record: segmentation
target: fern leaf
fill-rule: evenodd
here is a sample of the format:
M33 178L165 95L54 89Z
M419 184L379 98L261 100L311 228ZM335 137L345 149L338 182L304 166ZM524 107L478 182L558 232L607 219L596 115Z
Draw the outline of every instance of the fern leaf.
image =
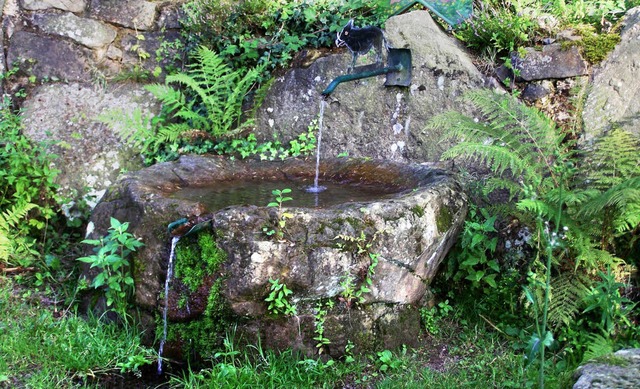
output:
M37 207L35 204L23 202L20 202L13 205L11 208L0 213L0 261L6 262L13 256L21 252L30 251L29 243L25 242L23 238L18 233L12 232L23 222L29 211Z
M514 176L518 176L527 169L528 165L524 159L502 146L491 144L466 142L453 146L442 154L442 159L451 159L462 156L483 163L496 174L500 176L508 169Z
M572 323L577 314L581 312L584 297L588 294L589 286L592 282L588 277L577 273L565 272L551 279L551 294L549 302L548 319L551 324L557 329L561 325L567 326Z
M588 335L589 342L586 346L586 350L583 355L583 364L591 360L613 353L613 343L611 339L600 334L595 333Z

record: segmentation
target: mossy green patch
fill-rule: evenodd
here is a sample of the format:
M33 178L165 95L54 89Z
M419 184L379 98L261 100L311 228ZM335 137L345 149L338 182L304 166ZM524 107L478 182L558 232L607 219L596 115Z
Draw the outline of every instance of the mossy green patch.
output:
M411 210L415 216L419 217L423 217L425 213L425 212L423 207L419 205L416 205L412 207Z
M581 49L585 59L592 64L596 64L604 60L620 41L621 39L620 34L616 32L612 33L602 33L598 34L592 26L586 26L582 25L576 29L582 38L581 40L577 41L562 42L563 46L569 46L578 45Z
M189 237L187 242L181 242L176 248L175 277L185 284L192 293L201 285L204 278L214 274L226 259L226 253L218 247L211 233L205 232L201 232L193 238Z
M210 357L213 352L219 348L226 331L230 328L231 312L227 303L221 294L222 287L224 279L219 277L211 287L206 308L201 318L192 321L180 323L170 323L168 327L168 340L181 342L185 355L196 355L201 358L204 357Z
M229 307L221 293L225 279L220 273L220 267L226 259L226 253L218 247L211 231L203 231L192 237L183 238L176 248L175 275L176 279L183 283L194 294L203 284L205 278L215 278L208 295L206 308L201 316L195 320L177 323L173 322L168 324L167 340L181 342L185 355L196 355L200 357L206 357L219 347L226 331L229 327L231 315ZM188 304L189 297L185 295L178 300L178 306ZM163 326L160 320L159 327Z
M592 34L583 37L582 46L585 58L591 63L598 63L604 60L620 41L620 36L617 34Z
M436 225L439 232L444 232L448 230L451 226L453 221L453 217L450 210L446 207L442 206L439 211L436 218Z

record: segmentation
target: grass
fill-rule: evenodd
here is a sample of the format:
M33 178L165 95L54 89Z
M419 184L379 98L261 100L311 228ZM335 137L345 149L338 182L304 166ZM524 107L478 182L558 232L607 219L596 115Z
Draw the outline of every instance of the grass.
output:
M101 322L95 318L85 319L73 313L43 305L46 299L30 295L28 299L16 294L17 289L10 278L0 277L0 387L58 388L83 386L90 387L92 379L97 376L124 371L135 371L147 361L152 361L156 352L142 346L140 335L136 331Z
M227 337L224 349L219 352L199 370L191 369L169 375L162 387L217 388L343 388L424 388L524 387L535 379L535 369L526 370L522 352L513 348L514 342L482 320L476 322L462 318L463 308L455 308L456 312L449 317L440 319L439 325L447 329L434 336L423 333L420 348L386 351L365 355L355 355L347 361L304 357L290 350L282 353L262 349L259 344L239 349L235 346L233 334ZM37 296L35 292L24 296L15 292L22 289L9 278L0 278L0 387L27 387L31 388L66 387L101 387L109 376L117 376L124 372L137 374L137 378L129 373L136 385L145 385L157 379L153 370L142 374L140 367L155 360L156 352L141 345L141 336L134 329L105 323L93 318L83 318L75 313L59 309L47 304L46 296Z
M460 318L461 311L453 318L441 319L440 325L448 329L435 337L423 333L420 348L378 352L370 355L357 355L352 359L338 361L318 358L306 358L291 351L279 353L263 349L258 345L239 350L234 347L234 336L228 336L225 342L225 350L218 352L208 367L197 371L188 371L181 375L172 376L169 385L176 388L278 388L282 387L305 388L512 388L531 387L535 381L537 368L527 369L522 351L516 350L512 341L483 321L471 324ZM566 374L557 370L547 381L549 387L558 387Z

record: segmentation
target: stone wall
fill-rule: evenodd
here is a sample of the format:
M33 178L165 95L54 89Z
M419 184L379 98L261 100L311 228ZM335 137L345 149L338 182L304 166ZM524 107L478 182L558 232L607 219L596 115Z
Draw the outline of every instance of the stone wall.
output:
M169 65L180 66L180 39L179 10L182 1L92 0L2 0L2 32L0 40L4 50L0 51L0 70L14 73L4 81L1 92L11 94L23 110L24 133L32 139L49 142L51 153L58 155L54 166L61 172L57 180L61 187L61 194L70 199L64 208L73 216L78 210L76 204L88 203L91 207L123 171L136 170L142 166L138 153L125 147L118 129L114 129L101 122L100 116L117 111L129 116L138 111L145 115L157 114L161 106L138 82L144 70L149 76L144 82L162 81L163 74L154 71Z
M179 39L179 6L184 0L163 1L114 0L4 0L3 15L3 37L6 41L6 64L9 70L17 66L27 74L41 80L57 80L95 82L110 78L137 65L152 71L174 54L164 48ZM147 59L140 59L141 49L150 55ZM19 84L13 88L25 87Z

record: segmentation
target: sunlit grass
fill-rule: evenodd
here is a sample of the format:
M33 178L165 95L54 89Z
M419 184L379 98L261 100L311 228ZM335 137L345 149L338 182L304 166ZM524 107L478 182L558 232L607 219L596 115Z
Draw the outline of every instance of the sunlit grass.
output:
M29 304L18 296L14 295L12 283L9 278L0 278L0 386L45 388L50 387L66 387L82 385L87 379L96 375L109 372L135 369L129 362L131 357L139 357L151 360L154 352L141 346L140 335L136 331L100 322L94 318L84 319L73 313L57 314L49 307L41 307Z

